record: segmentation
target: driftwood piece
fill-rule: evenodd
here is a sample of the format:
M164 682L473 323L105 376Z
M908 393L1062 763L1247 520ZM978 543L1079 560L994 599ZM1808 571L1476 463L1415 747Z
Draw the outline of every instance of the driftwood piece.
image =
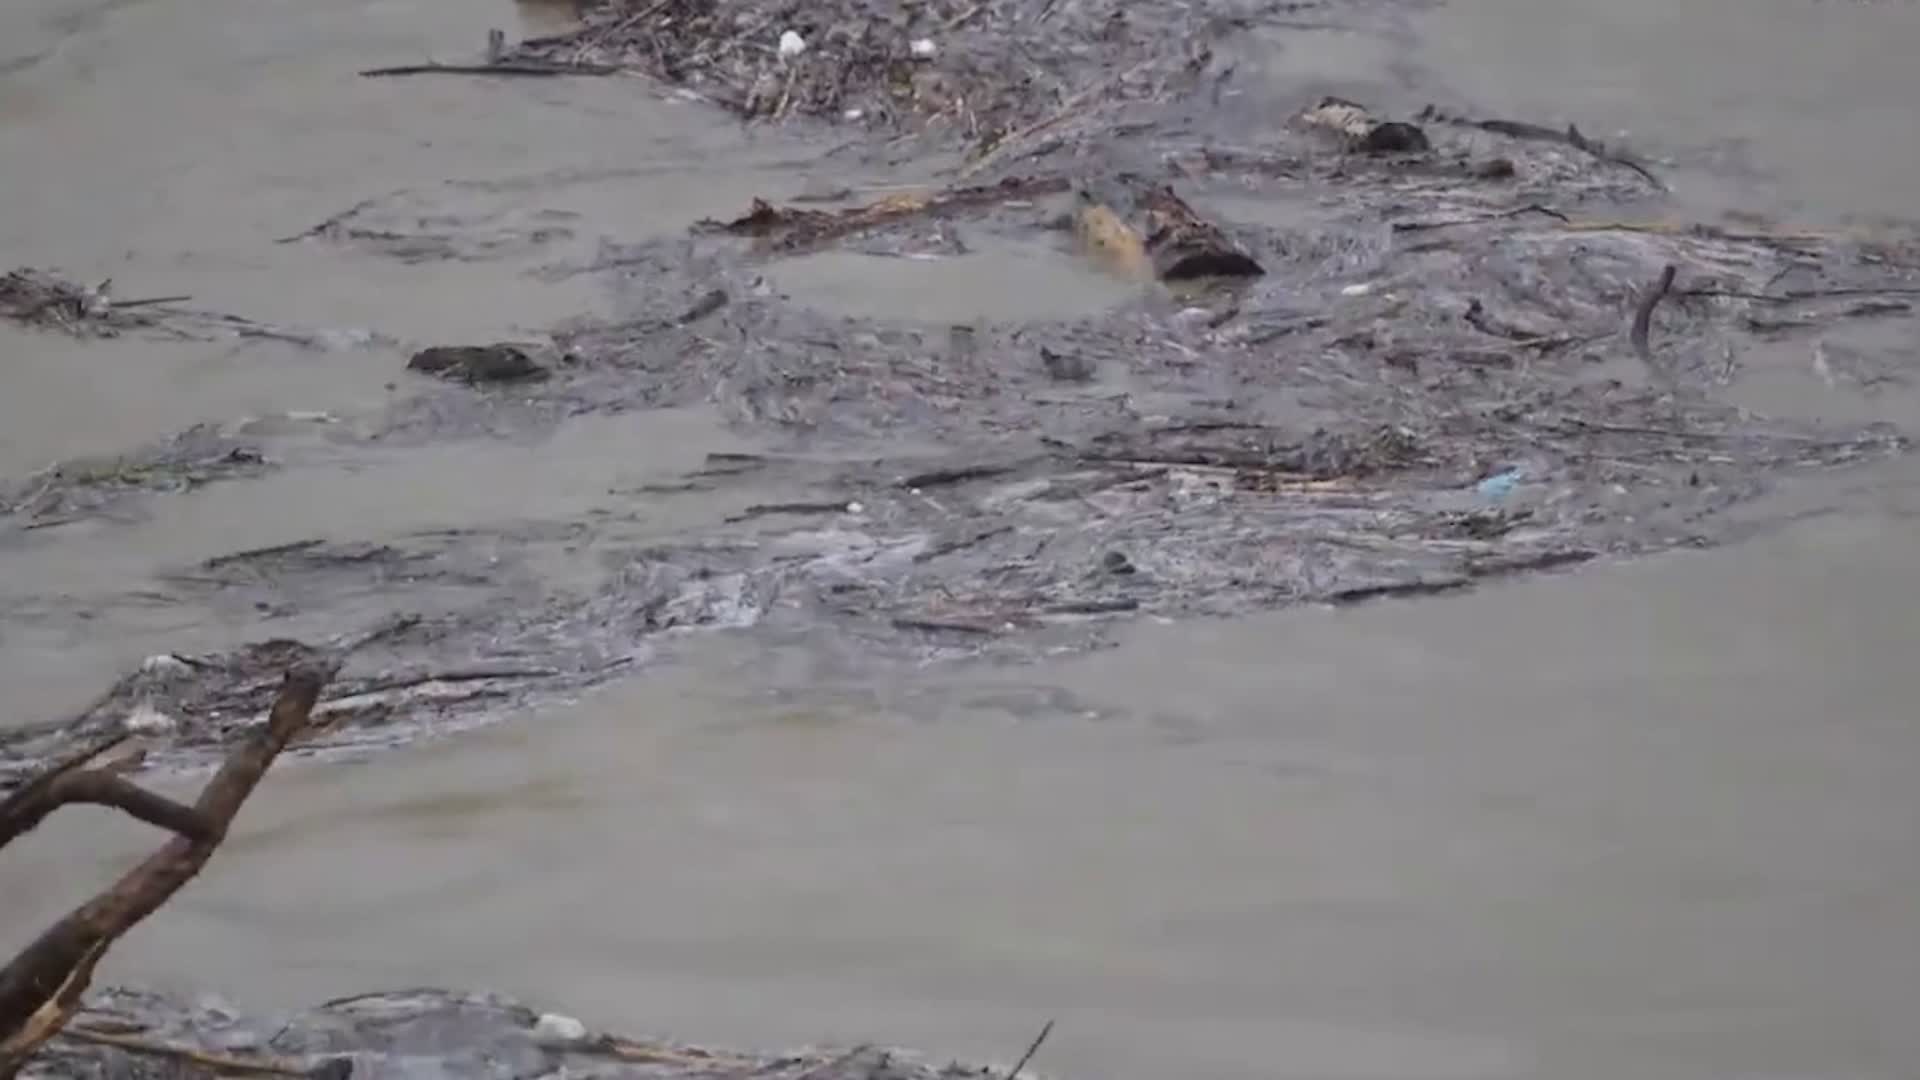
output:
M85 766L118 739L75 753L24 784L0 804L0 845L29 830L60 804L94 802L114 806L179 834L108 888L53 925L0 970L0 1080L14 1077L36 1050L64 1027L79 1007L97 964L115 941L158 908L201 870L223 839L233 819L279 753L306 726L323 685L334 675L338 663L308 660L289 669L264 725L232 752L190 808L145 791L105 771Z
M443 74L478 76L557 77L562 76L604 76L616 74L622 69L614 65L592 64L561 64L524 60L500 60L481 64L454 64L428 63L368 69L359 72L360 76L369 78Z
M692 224L698 231L754 237L757 250L771 254L802 254L819 250L855 234L867 233L923 217L948 217L1063 192L1069 184L1055 177L1009 177L1000 183L948 188L939 192L899 192L862 206L840 209L812 209L778 206L757 197L747 212L727 222L707 218Z
M746 214L726 222L703 220L695 224L695 229L755 238L764 250L790 254L816 250L853 235L921 217L938 217L1052 195L1068 188L1067 182L1057 178L1009 178L991 185L957 187L934 193L899 192L869 204L833 211L777 206L757 197Z
M363 77L385 77L442 74L489 76L603 76L617 74L623 69L617 64L585 62L578 57L566 60L529 56L508 55L504 31L493 27L489 32L484 60L476 63L449 63L431 62L366 69L358 73Z
M189 1046L169 1044L135 1036L70 1025L59 1033L62 1038L109 1047L130 1054L166 1059L188 1067L198 1067L223 1076L282 1076L326 1080L351 1077L351 1059L337 1058L312 1069L287 1062L208 1051Z
M1143 238L1110 207L1094 201L1090 194L1082 191L1078 197L1073 220L1076 240L1082 254L1094 261L1103 269L1125 279L1146 278L1153 273L1153 265L1147 254Z
M1305 124L1335 133L1343 139L1348 149L1364 154L1424 153L1432 147L1423 129L1414 124L1396 121L1382 121L1370 114L1363 106L1345 99L1330 96L1324 98L1315 106L1302 112L1299 118Z
M1588 154L1597 160L1632 170L1660 192L1668 190L1667 185L1643 164L1632 156L1586 136L1572 123L1562 130L1532 123L1497 119L1475 119L1448 114L1429 103L1416 118L1423 121L1475 128L1514 139L1561 144Z
M1265 275L1264 268L1230 239L1219 227L1203 219L1167 186L1148 192L1142 201L1147 224L1145 246L1157 276L1166 281L1213 277L1253 277Z

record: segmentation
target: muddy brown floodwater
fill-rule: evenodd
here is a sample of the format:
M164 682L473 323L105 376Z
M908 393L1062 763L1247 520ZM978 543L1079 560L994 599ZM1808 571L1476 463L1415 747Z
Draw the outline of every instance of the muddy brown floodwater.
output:
M649 646L644 671L502 723L353 762L288 761L271 776L204 877L111 953L104 975L283 1008L375 988L429 984L496 988L624 1030L739 1045L881 1041L969 1059L1011 1060L1044 1019L1059 1021L1039 1064L1069 1077L1908 1077L1919 1058L1920 730L1920 469L1903 457L1789 478L1730 514L1757 527L1711 551L1670 550L1448 596L1202 618L1142 617L1088 650L1013 664L859 664L803 638L688 634ZM250 424L297 451L287 472L153 500L139 515L9 535L0 553L0 674L10 724L75 710L150 654L228 650L271 633L326 635L382 614L380 588L329 597L325 615L140 592L155 577L240 550L404 536L518 535L545 545L497 569L525 604L598 573L594 550L540 532L542 521L597 520L597 544L637 546L796 496L780 475L710 492L673 490L694 469L765 448L710 403L577 416L544 437L370 449L327 432L396 401L406 345L527 337L623 300L588 274L536 273L738 215L753 199L881 183L784 129L742 125L634 79L358 80L358 68L471 56L491 25L529 36L565 29L564 12L489 0L15 0L0 12L0 265L53 265L121 295L190 294L201 307L328 332L323 342L82 340L0 325L0 478L171 438L196 424ZM1696 215L1756 209L1814 230L1920 216L1918 6L1898 2L1453 0L1346 30L1312 24L1247 34L1239 75L1301 96L1333 91L1410 112L1425 102L1632 138ZM964 261L809 254L766 270L773 287L822 312L951 323L1094 315L1132 293L1056 248L979 231ZM72 810L6 852L0 877L0 948L11 948L124 865L151 838L123 821ZM1920 425L1920 403L1898 377L1856 396L1798 341L1749 354L1735 403L1808 423ZM277 242L364 200L383 200L384 241L430 251ZM1917 355L1911 315L1860 328L1854 346ZM1297 225L1318 209L1248 196L1213 208ZM458 595L493 557L468 545L439 588ZM608 497L658 489L673 496L611 520Z

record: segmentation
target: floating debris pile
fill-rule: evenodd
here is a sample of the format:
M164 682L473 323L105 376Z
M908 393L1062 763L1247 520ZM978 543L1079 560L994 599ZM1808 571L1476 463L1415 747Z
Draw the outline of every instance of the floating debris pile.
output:
M839 1050L808 1048L780 1054L759 1054L624 1037L592 1030L572 1016L543 1012L501 995L417 989L359 995L286 1015L250 1015L211 998L193 1002L137 988L109 988L89 995L79 1016L21 1075L29 1080L195 1080L237 1076L288 1076L327 1080L379 1080L432 1076L438 1080L512 1080L534 1076L563 1076L589 1080L692 1080L723 1075L744 1080L983 1080L1013 1076L1005 1067L932 1064L910 1051L865 1045Z
M1227 147L1195 138L1175 101L1140 106L1126 136L1083 116L953 184L834 208L759 199L733 220L694 222L690 235L603 246L598 263L568 273L607 271L616 318L576 321L544 345L429 348L413 365L453 375L350 427L384 446L552 432L574 415L685 406L713 408L766 450L720 457L672 482L617 494L586 519L290 545L224 556L164 577L138 599L300 616L381 643L342 683L365 706L304 744L307 750L384 746L613 677L670 631L726 628L857 640L872 661L975 653L1015 659L1094 642L1113 620L1144 614L1173 617L1454 590L1491 577L1718 541L1728 510L1785 476L1906 453L1908 436L1880 423L1823 424L1757 415L1731 398L1755 344L1906 316L1920 284L1920 249L1898 234L1867 238L1618 219L1607 208L1659 192L1598 144L1495 123L1447 123L1374 147L1379 122L1351 102L1319 103L1291 122ZM787 298L768 282L779 263L835 250L867 257L968 258L961 235L1055 244L1063 272L1113 272L1132 292L1112 309L1084 318L935 325L910 318L846 318ZM159 761L203 760L242 728L200 721L191 687L166 685L150 701L180 727L148 738ZM99 513L87 492L113 493L114 506L164 485L79 483L62 472L8 498L35 525ZM679 495L778 491L663 537L626 525ZM1833 351L1828 369L1863 390L1905 379L1906 354ZM1295 220L1241 217L1244 200L1308 194L1317 212ZM544 674L429 681L410 694L374 688L397 673L511 670ZM193 676L241 695L245 655L198 660ZM592 550L591 565L562 589L531 568ZM414 629L381 638L367 612L414 604ZM7 749L21 763L55 751L85 725ZM497 369L512 389L475 387Z
M0 318L20 325L85 338L115 337L136 329L164 337L187 340L212 340L223 338L276 340L314 349L335 350L383 344L387 340L376 334L354 329L313 330L273 325L229 314L183 307L192 297L183 295L114 299L111 280L87 287L55 273L24 267L0 276Z
M713 410L756 448L606 499L567 520L298 542L179 567L118 604L165 604L304 621L286 635L378 641L356 656L311 750L399 742L612 678L672 632L718 628L858 643L872 663L972 653L1019 659L1095 642L1112 622L1438 592L1509 574L1723 540L1729 509L1783 477L1906 453L1907 434L1871 422L1823 423L1755 415L1736 394L1755 346L1800 335L1837 390L1900 385L1911 356L1826 343L1839 328L1907 318L1920 286L1920 249L1905 232L1866 237L1658 221L1664 185L1652 163L1568 129L1440 111L1388 115L1339 97L1283 100L1233 58L1306 26L1337 26L1366 4L1155 0L940 0L906 7L877 0L603 0L574 33L491 49L480 74L641 71L755 120L807 118L845 127L887 185L826 198L769 191L728 217L528 272L605 281L613 314L571 321L545 342L446 344L411 351L409 392L330 435L330 455L507 437L532 443L582 416L685 406ZM1019 320L844 316L784 295L788 269L809 258L892 259L885 271L975 257L992 242L1049 252L1060 275L1098 275L1119 299L1090 315ZM591 229L579 214L540 201L571 173L472 182L459 214L444 212L449 185L370 198L284 240L349 244L402 262L528 257ZM267 465L191 439L104 469L62 468L2 489L9 543L46 543L60 527L197 483L244 482ZM179 721L148 738L160 761L200 761L236 735L257 698L239 650L201 658L144 692L151 711ZM892 165L917 155L950 168L919 189L894 186ZM83 723L0 748L21 763L55 752ZM705 500L694 515L660 512L681 495ZM302 468L297 448L271 465L283 477ZM416 620L405 633L381 632L397 610Z
M274 467L254 440L222 431L218 426L203 423L148 447L126 453L62 461L18 482L0 486L0 521L12 516L26 529L44 528L112 512L128 503L131 495L186 491L221 480L265 474Z
M20 268L0 276L0 318L39 328L59 330L77 337L113 336L125 330L157 326L161 316L153 310L156 306L176 302L185 297L164 297L117 301L112 297L110 281L93 286L85 286L53 273L32 268Z
M896 131L942 130L957 134L980 151L1066 114L1119 100L1165 98L1174 87L1192 83L1211 59L1208 44L1219 36L1299 9L1298 3L1264 0L1203 4L1165 0L1148 4L1102 0L948 0L906 6L884 0L838 0L831 4L754 0L608 0L590 8L583 29L521 44L510 59L627 66L699 94L739 115L776 121L801 116Z

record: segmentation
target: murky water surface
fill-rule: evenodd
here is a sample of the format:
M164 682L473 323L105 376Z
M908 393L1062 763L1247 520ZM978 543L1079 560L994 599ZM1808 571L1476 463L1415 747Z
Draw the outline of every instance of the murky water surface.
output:
M1749 543L1426 602L1135 629L1112 651L1010 672L934 671L886 685L843 685L806 655L690 638L655 672L567 709L354 766L300 765L276 772L207 876L112 954L109 976L189 984L278 1005L416 982L498 986L627 1029L729 1043L894 1040L942 1054L1011 1058L1047 1017L1060 1022L1041 1064L1078 1077L1895 1077L1920 1058L1910 1005L1920 994L1920 783L1917 473L1892 467L1783 493L1805 522ZM407 264L274 242L362 199L458 180L449 202L574 213L577 252L840 178L795 140L741 130L630 82L360 81L356 68L472 53L492 25L539 33L561 14L486 0L312 4L289 0L27 0L0 13L0 253L139 292L190 292L207 306L311 325L372 327L406 341L528 333L602 302L586 279L539 283L514 259ZM1459 0L1411 19L1406 37L1314 47L1288 77L1284 40L1267 75L1451 102L1633 140L1675 160L1690 205L1788 211L1810 221L1920 214L1920 145L1908 136L1920 86L1920 7L1896 2ZM340 463L182 498L137 527L0 557L0 596L129 588L162 566L297 537L484 525L564 513L735 444L714 417L688 411L584 422L549 443ZM110 452L198 421L378 404L397 367L392 353L70 341L0 330L0 473L17 476L64 454ZM785 264L777 288L853 314L908 305L930 320L1031 316L1055 252L986 246L949 265L839 255ZM14 944L122 865L149 838L126 823L79 810L5 854L0 943ZM248 639L253 626L174 626L118 625L80 652L22 634L0 642L10 715L41 717L87 697L145 652ZM1798 354L1750 391L1773 412L1841 409ZM1091 275L1061 287L1048 310L1096 309L1125 295ZM1920 407L1896 392L1875 402L1883 417L1913 426Z

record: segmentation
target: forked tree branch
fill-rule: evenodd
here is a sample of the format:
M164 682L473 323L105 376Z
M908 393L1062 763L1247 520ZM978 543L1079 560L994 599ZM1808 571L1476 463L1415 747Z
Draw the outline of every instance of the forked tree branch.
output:
M113 806L178 835L104 891L60 920L0 970L0 1080L11 1080L40 1046L72 1018L101 958L116 940L159 907L199 872L224 838L234 817L280 752L306 726L321 689L338 668L334 662L308 662L289 669L264 726L232 751L191 808L156 795L106 771L84 767L121 739L98 741L29 781L0 804L0 846L27 831L60 805L82 802Z

